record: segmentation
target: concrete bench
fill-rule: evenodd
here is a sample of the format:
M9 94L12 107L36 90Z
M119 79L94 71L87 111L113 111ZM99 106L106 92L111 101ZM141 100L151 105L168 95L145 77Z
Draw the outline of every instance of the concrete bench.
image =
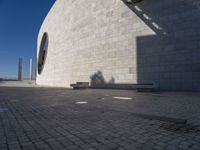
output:
M71 87L73 87L73 89L86 89L90 87L89 84L89 82L78 82L75 84L70 84Z
M96 89L128 89L137 90L139 92L153 92L157 90L157 88L156 84L152 83L148 83L132 84L99 84L90 86L89 83L90 82L78 82L75 84L71 84L70 86L74 88L72 89L85 89L89 88Z
M157 90L157 88L156 84L152 83L141 83L143 84L139 83L141 84L101 84L93 85L89 88L98 89L122 89L133 90L137 90L139 92L153 92Z
M141 84L137 84L136 86L136 90L139 92L155 92L157 90L157 86L153 83L145 83L147 84L143 83Z

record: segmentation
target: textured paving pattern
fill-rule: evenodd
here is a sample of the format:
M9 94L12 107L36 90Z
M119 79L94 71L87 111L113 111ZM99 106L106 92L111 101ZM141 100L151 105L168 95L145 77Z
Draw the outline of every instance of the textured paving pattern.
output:
M187 149L200 150L200 128L198 120L200 110L199 109L200 101L198 101L199 93L137 93L132 91L106 90L85 90L77 91L61 89L27 88L0 88L0 108L5 111L0 111L0 150L77 150L132 150L137 149L158 150L162 149L167 150L172 150L174 149L181 150ZM178 124L171 122L156 120L152 120L134 115L136 113L141 113L171 117L173 115L168 112L173 112L175 118L181 117L190 121L186 124ZM132 100L118 100L111 98L114 96L125 96L132 97ZM80 101L86 101L86 104L75 104ZM195 121L195 116L197 117Z

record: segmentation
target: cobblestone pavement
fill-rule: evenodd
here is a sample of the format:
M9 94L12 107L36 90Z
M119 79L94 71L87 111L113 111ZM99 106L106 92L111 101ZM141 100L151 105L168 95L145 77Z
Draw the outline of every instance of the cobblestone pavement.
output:
M189 150L199 150L200 148L200 99L200 93L171 93L167 92L161 93L138 93L133 91L107 90L75 90L57 89L35 88L0 88L0 150L132 150L136 149L145 150ZM161 117L170 117L188 119L188 124L179 124L175 122L164 121L154 118L145 118L135 114L156 115ZM128 97L133 98L123 100L112 98L115 97ZM81 104L77 104L77 102L88 102Z

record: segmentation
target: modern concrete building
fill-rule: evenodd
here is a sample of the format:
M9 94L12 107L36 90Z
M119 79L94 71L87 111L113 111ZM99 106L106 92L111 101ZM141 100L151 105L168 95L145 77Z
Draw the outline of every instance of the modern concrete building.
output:
M37 52L38 63L37 84L42 85L64 87L69 87L71 83L82 82L91 82L91 79L97 79L97 82L117 84L128 84L155 83L163 90L200 90L200 2L193 0L144 0L135 4L131 3L127 3L121 0L57 0L45 19L38 36L38 48Z

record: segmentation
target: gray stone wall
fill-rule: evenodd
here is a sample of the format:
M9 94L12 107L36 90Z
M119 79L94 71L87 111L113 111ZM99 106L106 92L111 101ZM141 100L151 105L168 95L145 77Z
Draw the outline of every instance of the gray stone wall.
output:
M111 81L115 83L145 83L154 82L158 84L161 89L172 90L199 90L200 72L200 31L199 27L200 19L200 10L197 2L190 0L170 0L166 1L160 0L146 0L136 5L129 5L120 0L65 0L60 0L56 2L47 16L41 28L38 38L38 50L43 33L47 32L49 36L49 45L46 62L42 74L37 76L37 84L51 86L68 87L72 83L90 81L90 77L101 70L102 75L106 82Z
M157 35L139 36L137 38L137 69L138 82L153 81L159 84L160 88L166 90L200 90L200 23L200 5L197 1L187 0L172 0L164 1L158 0L156 1L150 0L147 2L145 2L138 5L142 13L138 11L132 7L130 9L140 17ZM143 16L147 16L152 19L148 20ZM153 25L154 22L157 25Z

